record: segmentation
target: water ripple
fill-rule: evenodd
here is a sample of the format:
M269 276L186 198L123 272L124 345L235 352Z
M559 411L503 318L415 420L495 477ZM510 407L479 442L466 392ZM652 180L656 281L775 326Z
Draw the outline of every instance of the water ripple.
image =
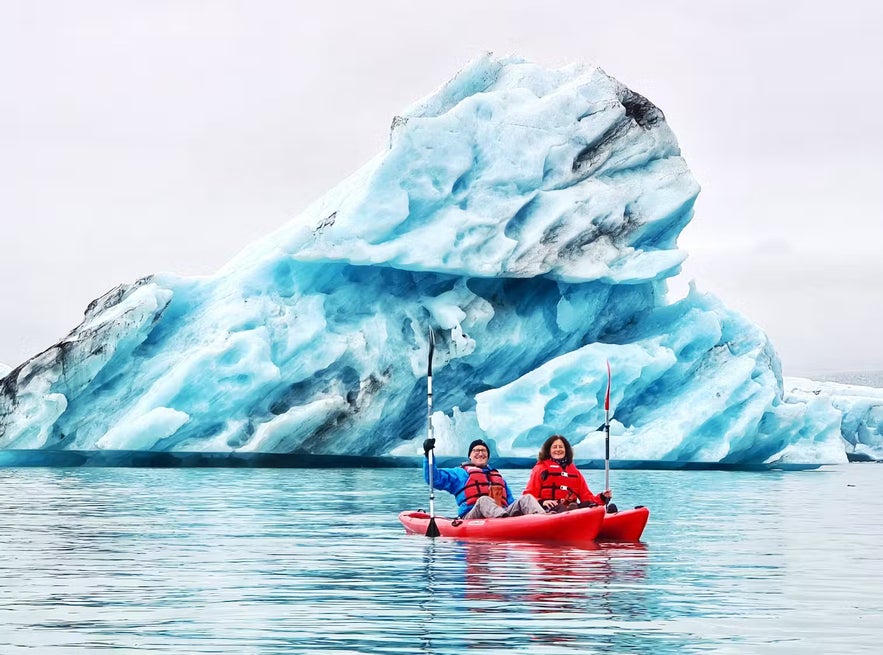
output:
M0 654L80 655L102 651L149 653L501 653L730 653L875 652L883 619L882 525L874 519L883 507L883 482L874 467L854 465L813 472L785 473L624 471L613 474L619 504L629 499L653 508L644 543L557 547L541 544L469 543L405 535L395 517L399 510L425 504L426 492L418 472L405 470L191 469L0 469ZM506 472L514 486L524 485L526 471ZM442 513L454 510L446 495L437 503Z

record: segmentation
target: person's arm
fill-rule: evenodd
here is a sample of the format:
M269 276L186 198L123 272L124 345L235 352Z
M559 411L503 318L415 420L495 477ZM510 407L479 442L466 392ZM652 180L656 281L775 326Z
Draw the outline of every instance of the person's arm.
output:
M596 495L591 492L581 472L579 474L582 479L582 482L585 487L588 496L590 496L592 501L602 505L607 505L613 497L613 493L612 490L608 489Z
M576 475L578 476L577 483L577 494L579 502L593 502L599 504L604 504L602 499L591 491L583 475L580 471L576 470Z
M555 507L558 503L553 500L540 501L540 497L543 471L545 471L545 466L539 463L532 468L526 488L523 493L533 495L544 509L549 510Z
M532 468L526 487L523 492L523 495L530 494L539 499L541 481L540 476L542 467L538 464Z
M433 488L451 493L456 494L463 485L458 474L463 469L457 468L437 468L433 460ZM429 485L429 471L428 458L424 458L423 464L424 480Z

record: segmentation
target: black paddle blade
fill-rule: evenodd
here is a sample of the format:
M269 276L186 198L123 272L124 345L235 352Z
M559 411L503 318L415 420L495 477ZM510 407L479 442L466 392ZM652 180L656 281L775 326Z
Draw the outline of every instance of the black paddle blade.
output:
M431 517L426 531L425 536L432 538L439 537L440 533L435 521L435 517Z
M434 331L430 327L429 334L429 344L428 367L428 376L432 376L432 362L434 353L435 345Z

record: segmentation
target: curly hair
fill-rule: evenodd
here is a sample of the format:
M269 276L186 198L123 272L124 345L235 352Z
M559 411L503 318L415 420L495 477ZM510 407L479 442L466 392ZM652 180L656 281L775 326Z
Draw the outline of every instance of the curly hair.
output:
M564 460L565 466L573 461L573 451L569 442L563 435L556 434L547 438L542 445L538 455L537 461L541 462L552 458L550 452L552 444L557 440L561 440L565 449L565 455Z

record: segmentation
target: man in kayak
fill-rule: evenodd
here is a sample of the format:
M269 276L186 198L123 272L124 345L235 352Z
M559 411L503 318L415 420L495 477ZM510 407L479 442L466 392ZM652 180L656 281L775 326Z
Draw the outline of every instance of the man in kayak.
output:
M425 480L428 484L431 473L433 487L453 494L458 505L458 516L463 519L494 518L527 514L544 514L544 509L533 495L524 494L516 500L501 474L489 466L490 453L488 444L480 439L473 441L468 450L469 461L456 468L438 468L433 464L431 472L428 461L428 452L434 448L435 438L428 438L423 443L425 458L423 467Z

